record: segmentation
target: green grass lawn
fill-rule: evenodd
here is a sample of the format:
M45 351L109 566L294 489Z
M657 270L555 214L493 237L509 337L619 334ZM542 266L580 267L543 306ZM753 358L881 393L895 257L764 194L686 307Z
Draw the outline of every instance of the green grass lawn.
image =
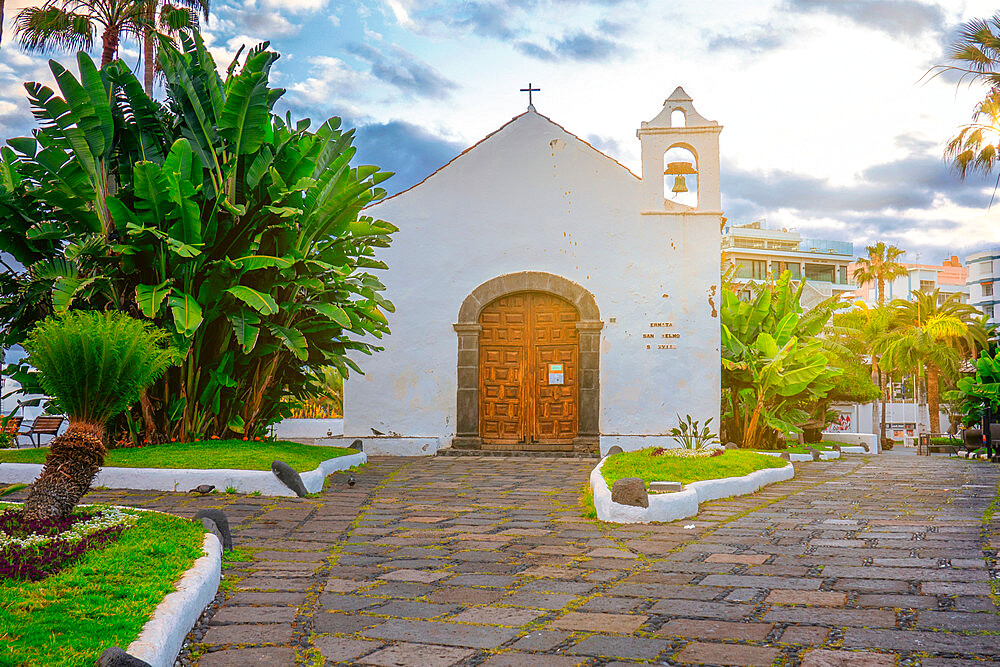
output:
M109 450L105 458L105 467L223 469L270 470L271 463L276 459L284 461L298 472L313 470L324 460L355 453L355 449L305 445L288 441L262 442L235 440L208 440L192 443L172 443L134 448ZM49 449L44 447L0 452L0 462L33 463L43 463Z
M664 456L651 456L652 448L637 451L621 453L609 457L604 464L601 471L609 487L618 479L629 477L640 477L646 482L655 481L677 481L685 484L696 481L742 476L763 468L779 468L785 466L787 462L779 458L749 451L735 450L727 450L720 456L695 458Z
M137 524L123 532L118 540L102 548L88 553L62 570L42 581L28 582L0 579L0 665L92 666L104 649L116 645L127 649L164 596L174 589L174 584L202 553L203 529L201 523L155 513L140 512Z

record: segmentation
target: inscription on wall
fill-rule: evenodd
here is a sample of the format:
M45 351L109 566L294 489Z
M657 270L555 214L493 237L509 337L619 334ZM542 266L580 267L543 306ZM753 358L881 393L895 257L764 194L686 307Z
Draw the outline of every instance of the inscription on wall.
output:
M650 328L666 328L673 327L673 322L665 321L667 322L649 322ZM656 350L663 350L676 349L676 344L670 343L662 343L654 345ZM665 339L679 339L681 334L673 332L660 333L660 338ZM652 339L656 337L656 333L642 333L642 339ZM645 349L654 349L653 344L647 344Z

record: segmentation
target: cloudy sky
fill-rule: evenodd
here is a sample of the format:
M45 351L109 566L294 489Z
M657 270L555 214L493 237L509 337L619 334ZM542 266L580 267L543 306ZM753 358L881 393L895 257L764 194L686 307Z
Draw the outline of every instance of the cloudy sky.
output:
M542 89L535 97L536 109L638 172L639 146L634 133L640 122L654 117L673 88L682 84L704 116L722 122L723 206L731 222L766 218L771 225L795 227L806 237L868 242L885 239L908 250L907 260L930 262L1000 244L1000 202L988 209L994 182L974 178L963 183L949 172L941 157L943 144L968 117L981 89L956 86L954 78L925 79L929 68L944 61L947 48L962 21L993 14L994 4L975 0L746 0L681 2L661 0L214 0L204 32L219 62L227 64L238 46L268 39L282 55L275 68L275 82L288 90L280 105L315 120L337 115L359 128L359 158L397 173L387 184L392 192L408 187L525 109L524 87L529 81ZM0 67L0 136L24 135L31 127L20 82L28 79L49 81L45 56L21 52L13 39L12 16L26 0L8 0ZM124 44L120 55L138 66L136 45Z

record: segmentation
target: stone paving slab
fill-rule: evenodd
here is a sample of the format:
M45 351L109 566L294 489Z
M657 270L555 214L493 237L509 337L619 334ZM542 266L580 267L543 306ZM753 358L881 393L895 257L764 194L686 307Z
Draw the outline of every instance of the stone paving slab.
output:
M1000 542L1000 516L984 527L981 518L995 496L1000 469L990 463L884 454L827 463L796 463L796 478L748 496L703 504L699 517L666 524L615 526L581 517L580 490L593 462L570 459L372 458L351 488L337 474L317 498L275 500L230 494L198 495L97 490L86 501L151 507L189 517L205 506L229 511L240 562L227 563L222 594L190 636L181 664L219 665L364 664L387 665L565 665L670 664L834 666L852 664L939 667L1000 663L1000 621L989 584Z

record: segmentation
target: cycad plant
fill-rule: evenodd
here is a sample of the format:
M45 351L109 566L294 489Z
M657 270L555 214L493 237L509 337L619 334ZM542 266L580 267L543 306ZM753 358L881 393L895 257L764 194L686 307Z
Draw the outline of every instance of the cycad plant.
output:
M33 485L25 504L25 517L31 521L67 515L87 491L103 463L105 452L103 441L105 423L138 400L143 390L156 380L173 361L175 353L166 347L167 333L119 312L72 311L60 318L48 318L33 329L25 343L31 365L37 370L42 388L53 399L54 407L69 417L68 430L53 440L41 475Z

